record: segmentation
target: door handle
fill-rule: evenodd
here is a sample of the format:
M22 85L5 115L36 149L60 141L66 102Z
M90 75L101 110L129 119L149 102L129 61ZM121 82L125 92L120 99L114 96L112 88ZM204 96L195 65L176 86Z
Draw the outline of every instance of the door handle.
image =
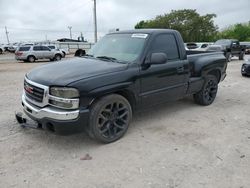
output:
M184 71L184 67L182 66L177 68L177 73L183 73Z

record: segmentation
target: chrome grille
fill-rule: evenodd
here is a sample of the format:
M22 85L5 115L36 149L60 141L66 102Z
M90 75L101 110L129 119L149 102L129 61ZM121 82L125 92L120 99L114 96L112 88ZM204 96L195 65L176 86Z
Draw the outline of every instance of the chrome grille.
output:
M24 83L24 89L26 96L32 100L33 100L37 102L42 103L43 101L44 93L44 89L42 88L40 88L29 83L25 80Z

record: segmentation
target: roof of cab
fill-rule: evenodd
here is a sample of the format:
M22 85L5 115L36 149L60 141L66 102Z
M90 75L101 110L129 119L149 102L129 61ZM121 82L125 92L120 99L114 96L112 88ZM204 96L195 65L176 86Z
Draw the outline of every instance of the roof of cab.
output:
M167 32L171 33L176 32L176 30L168 29L133 29L135 30L130 30L118 31L110 33L108 34L123 34L138 33L152 34L159 33L167 33Z

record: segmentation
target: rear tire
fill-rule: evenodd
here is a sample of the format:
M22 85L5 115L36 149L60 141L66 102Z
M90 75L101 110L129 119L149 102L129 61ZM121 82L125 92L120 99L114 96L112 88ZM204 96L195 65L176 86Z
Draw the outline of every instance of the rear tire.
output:
M3 52L2 48L1 50L0 48L0 54L4 53Z
M97 140L98 141L105 143L110 143L115 141L121 138L126 132L129 126L129 124L132 118L132 111L130 103L125 98L121 96L116 94L112 94L104 97L99 100L93 104L90 111L90 115L89 124L87 130L89 136Z
M245 53L243 52L241 52L239 56L239 60L244 60Z
M195 94L194 95L194 101L198 104L205 106L212 104L216 97L216 96L218 89L218 79L213 75L209 75L205 78L205 82L202 88L202 90Z
M35 57L33 56L28 56L27 60L32 63L35 62Z

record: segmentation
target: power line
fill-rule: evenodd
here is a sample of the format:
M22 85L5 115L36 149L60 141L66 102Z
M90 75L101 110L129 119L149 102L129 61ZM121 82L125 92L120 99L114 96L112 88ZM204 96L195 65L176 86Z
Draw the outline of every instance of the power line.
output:
M47 32L69 32L66 30L61 30L45 29L36 29L32 28L16 27L8 27L8 30L23 30L32 31ZM89 33L91 33L95 31L91 30L87 29L89 30L74 30L74 32L78 32ZM5 28L5 26L0 26L0 28L6 29ZM100 32L107 32L103 30L103 31Z

